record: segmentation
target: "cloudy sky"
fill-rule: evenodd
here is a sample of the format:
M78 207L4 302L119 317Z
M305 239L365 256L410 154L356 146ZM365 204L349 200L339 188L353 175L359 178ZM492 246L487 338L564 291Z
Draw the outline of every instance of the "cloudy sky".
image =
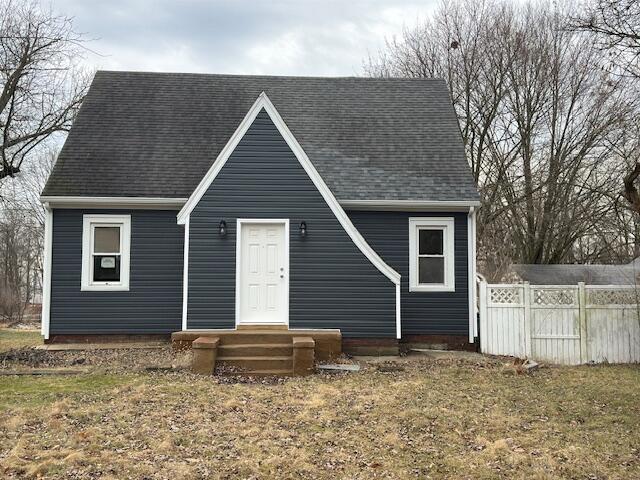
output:
M58 13L74 17L76 28L93 39L88 46L101 55L90 54L86 60L91 67L99 69L288 75L356 75L361 73L363 59L383 46L385 39L401 32L404 25L409 26L426 17L436 4L437 0L252 0L53 0L53 7Z

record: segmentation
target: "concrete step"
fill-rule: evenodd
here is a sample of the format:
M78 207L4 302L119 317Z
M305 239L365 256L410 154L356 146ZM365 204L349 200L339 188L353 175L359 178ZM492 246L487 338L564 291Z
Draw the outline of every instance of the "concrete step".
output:
M266 344L262 343L252 344L232 344L220 345L218 348L218 355L222 357L256 357L291 356L293 353L293 346L291 342L287 343L276 343Z
M408 345L410 349L415 349L436 350L448 350L448 344L444 343L409 343Z
M295 334L288 331L285 332L276 330L272 331L268 330L257 331L253 330L238 330L232 335L226 335L220 339L223 345L235 345L240 344L244 345L249 344L253 345L260 344L288 344L292 342L292 338Z
M284 370L292 372L293 366L293 356L253 356L249 357L219 356L216 361L216 365L223 367L230 367L243 370L247 374L258 371L273 370Z
M255 330L263 331L267 330L270 331L276 330L284 331L288 331L288 325L273 324L257 325L255 324L251 325L242 324L237 325L236 330L250 330L257 331Z
M250 372L235 372L225 371L219 374L225 376L237 376L244 375L249 376L264 377L269 376L286 377L293 376L292 370L285 370L269 369L264 370L254 370Z

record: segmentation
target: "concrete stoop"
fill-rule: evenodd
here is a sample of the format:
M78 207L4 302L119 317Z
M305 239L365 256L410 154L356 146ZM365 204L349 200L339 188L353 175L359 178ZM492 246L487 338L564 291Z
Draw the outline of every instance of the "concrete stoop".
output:
M294 330L276 329L250 329L245 328L237 330L220 330L175 332L171 338L175 349L193 348L192 372L203 374L267 376L303 376L313 373L315 361L333 358L340 354L341 337L339 331Z

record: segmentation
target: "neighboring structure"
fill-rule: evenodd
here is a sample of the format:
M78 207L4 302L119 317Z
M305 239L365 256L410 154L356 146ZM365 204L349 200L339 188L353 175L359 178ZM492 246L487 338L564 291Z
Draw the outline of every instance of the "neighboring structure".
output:
M612 265L596 264L586 265L564 264L547 265L535 264L515 264L511 266L511 275L515 281L526 281L533 285L576 285L580 282L590 285L635 285L640 284L640 258L625 265Z
M313 78L111 72L98 72L41 197L47 209L43 333L48 342L98 335L168 335L175 331L213 333L218 329L268 325L288 329L340 331L345 349L366 345L397 347L399 340L469 345L477 334L475 315L475 210L480 200L467 164L457 120L444 81L423 79Z

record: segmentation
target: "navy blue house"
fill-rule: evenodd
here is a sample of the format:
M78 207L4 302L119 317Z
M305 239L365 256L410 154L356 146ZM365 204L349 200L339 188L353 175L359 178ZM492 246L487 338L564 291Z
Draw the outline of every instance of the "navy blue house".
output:
M433 79L312 78L115 72L98 71L41 197L47 211L42 333L48 342L91 336L169 335L174 332L235 329L243 325L273 325L291 330L339 330L345 343L369 342L398 346L398 342L433 341L469 346L477 335L475 317L475 210L480 199L466 161L463 142L445 82Z

